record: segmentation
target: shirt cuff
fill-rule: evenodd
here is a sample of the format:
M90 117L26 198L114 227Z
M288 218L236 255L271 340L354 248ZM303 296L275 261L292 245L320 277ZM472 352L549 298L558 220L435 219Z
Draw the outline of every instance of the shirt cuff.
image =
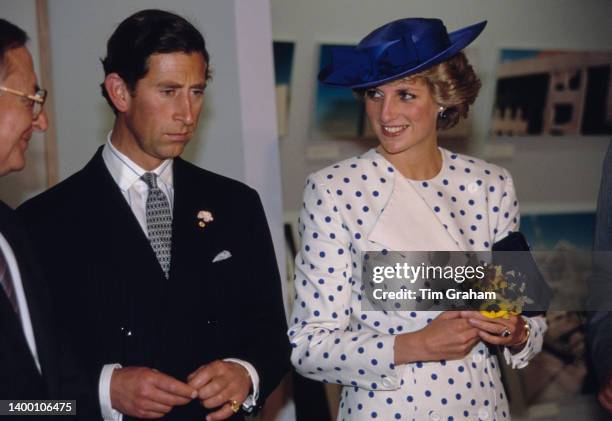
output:
M508 347L503 347L503 353L506 363L514 369L521 369L525 367L529 364L533 338L533 332L534 328L529 319L526 319L529 324L530 328L530 334L522 349L518 352L513 354Z
M239 364L244 367L247 371L251 379L252 383L252 388L253 392L245 400L242 405L242 409L247 413L252 412L256 405L259 395L259 377L257 372L253 366L249 363L245 361L239 359L231 358L227 358L222 361L233 362Z
M108 364L104 365L101 371L99 382L99 399L103 421L122 421L124 415L112 408L110 393L110 388L111 378L114 370L118 368L122 368L121 364L116 363L114 364Z

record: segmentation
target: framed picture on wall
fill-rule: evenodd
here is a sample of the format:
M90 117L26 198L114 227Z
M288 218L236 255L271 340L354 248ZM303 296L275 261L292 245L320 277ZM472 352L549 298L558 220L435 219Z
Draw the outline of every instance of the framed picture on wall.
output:
M273 41L273 53L275 76L276 106L277 108L277 126L279 139L284 137L288 134L289 115L291 80L294 55L295 43L290 41Z
M612 52L568 51L558 51L531 49L500 49L499 62L497 69L494 106L491 125L491 136L523 136L612 135Z

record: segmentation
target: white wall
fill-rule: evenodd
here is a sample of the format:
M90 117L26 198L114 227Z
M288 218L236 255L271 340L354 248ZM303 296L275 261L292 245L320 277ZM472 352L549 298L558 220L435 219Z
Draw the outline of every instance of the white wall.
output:
M293 68L288 136L281 141L284 204L287 211L296 211L300 207L303 184L308 173L327 165L334 160L295 159L306 155L309 145L340 145L339 159L359 153L365 146L349 141L327 141L311 138L309 127L314 108L319 43L356 43L371 30L389 21L404 17L440 17L450 31L487 19L488 24L482 35L473 43L477 58L475 64L483 82L483 88L473 109L474 123L470 147L472 153L498 163L508 168L514 176L523 211L532 211L594 209L603 157L608 138L518 139L510 141L515 153L508 159L501 159L497 153L487 156L487 146L492 144L487 135L494 96L494 73L499 49L503 47L517 47L550 49L611 50L612 28L612 2L608 0L516 0L512 1L492 0L272 0L273 39L295 41L296 45Z
M51 43L54 72L53 99L56 109L60 175L61 180L82 167L105 140L113 121L113 114L101 95L99 85L105 77L99 59L105 55L107 40L118 24L132 13L145 8L159 8L173 11L186 17L200 29L206 40L214 72L213 81L206 93L205 108L200 124L199 135L193 139L187 150L186 157L200 165L238 179L245 179L242 164L243 144L240 123L240 95L238 81L236 31L233 1L216 1L178 0L173 2L138 0L128 1L117 0L93 1L67 0L51 0L49 4L50 13Z

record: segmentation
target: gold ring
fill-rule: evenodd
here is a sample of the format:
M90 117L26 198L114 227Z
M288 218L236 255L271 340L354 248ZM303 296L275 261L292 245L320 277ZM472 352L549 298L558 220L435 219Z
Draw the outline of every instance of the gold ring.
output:
M241 409L241 405L238 401L234 400L227 401L230 405L231 410L235 413L236 413Z

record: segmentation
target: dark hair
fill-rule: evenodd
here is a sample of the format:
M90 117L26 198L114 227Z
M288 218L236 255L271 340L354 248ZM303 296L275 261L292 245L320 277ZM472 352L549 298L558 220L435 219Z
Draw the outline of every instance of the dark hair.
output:
M4 19L0 18L0 80L4 79L5 67L4 69L5 54L7 51L24 46L28 40L28 36L22 29L15 25Z
M206 49L205 41L202 35L193 25L183 18L175 14L165 11L152 9L137 12L121 22L109 39L107 45L107 57L101 60L105 74L116 73L124 80L129 89L133 92L138 81L147 75L148 69L148 60L151 55L177 52L192 53L201 53L207 65L206 74L206 81L210 79L209 55ZM109 97L103 82L101 86L103 95L115 113L118 113Z
M456 55L441 63L416 74L410 75L401 79L423 79L427 84L434 99L445 110L438 115L437 128L443 130L449 129L457 124L461 118L466 118L470 107L475 101L481 86L481 82L462 51ZM367 89L355 89L354 94L359 99L363 99Z

